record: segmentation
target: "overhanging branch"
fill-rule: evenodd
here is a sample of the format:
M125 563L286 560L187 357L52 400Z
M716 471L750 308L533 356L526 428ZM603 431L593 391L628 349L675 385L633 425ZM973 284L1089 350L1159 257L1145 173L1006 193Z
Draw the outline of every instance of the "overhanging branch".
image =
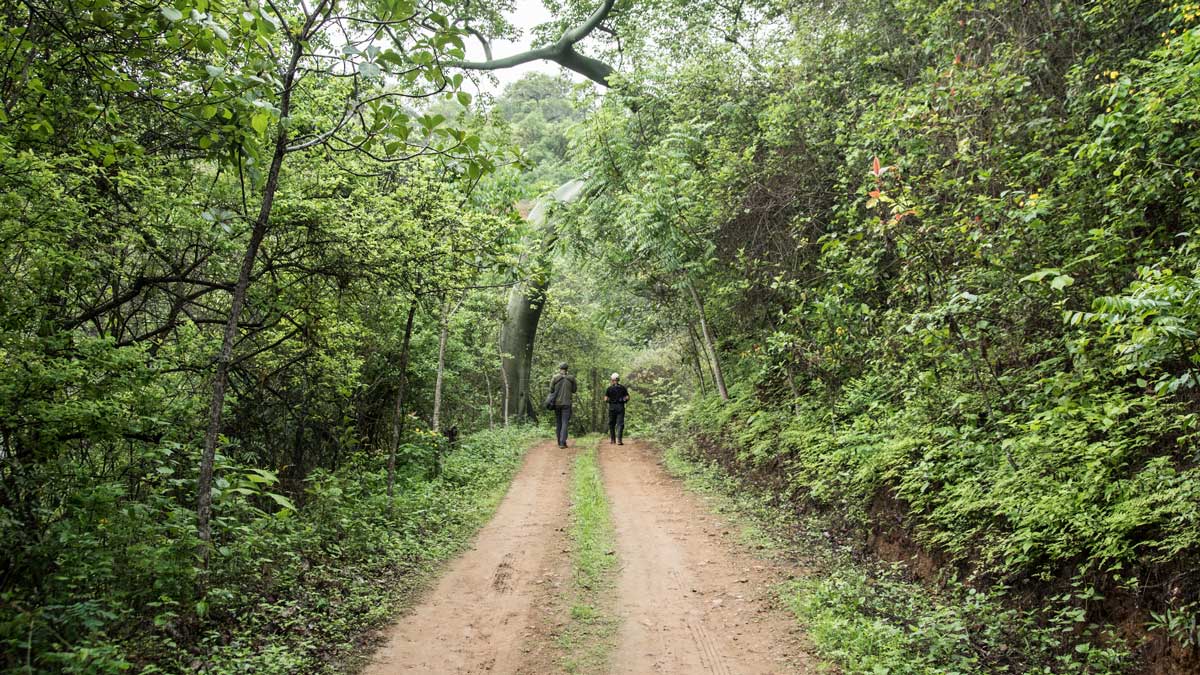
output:
M551 61L569 70L576 72L601 85L608 86L608 77L615 71L612 67L597 59L580 54L575 50L574 46L593 32L606 20L617 0L606 0L580 25L566 32L552 45L538 48L501 58L491 58L490 49L484 41L487 60L483 61L452 61L445 65L471 70L479 70L488 71L508 68L539 60Z

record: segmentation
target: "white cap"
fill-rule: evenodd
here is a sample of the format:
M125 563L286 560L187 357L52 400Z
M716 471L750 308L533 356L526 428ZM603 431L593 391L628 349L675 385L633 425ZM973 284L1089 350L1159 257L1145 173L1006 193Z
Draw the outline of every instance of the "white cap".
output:
M611 374L610 379L619 379L619 374L615 372Z

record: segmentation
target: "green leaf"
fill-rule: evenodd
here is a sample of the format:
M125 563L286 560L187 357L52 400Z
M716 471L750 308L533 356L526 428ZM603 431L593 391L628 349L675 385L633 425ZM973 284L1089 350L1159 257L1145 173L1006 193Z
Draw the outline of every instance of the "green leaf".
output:
M177 22L183 19L183 13L174 7L168 6L164 6L160 8L161 14L168 20L172 22Z
M1070 275L1060 274L1050 281L1050 285L1054 290L1058 290L1060 291L1074 283L1074 279Z
M291 511L295 511L296 509L292 501L288 498L286 496L275 493L265 493L266 496L276 502L281 508Z
M251 126L258 134L265 134L269 123L269 114L263 110L254 114L251 119Z
M1060 270L1056 268L1045 269L1039 270L1019 279L1020 282L1040 282L1050 275L1055 275L1060 274Z

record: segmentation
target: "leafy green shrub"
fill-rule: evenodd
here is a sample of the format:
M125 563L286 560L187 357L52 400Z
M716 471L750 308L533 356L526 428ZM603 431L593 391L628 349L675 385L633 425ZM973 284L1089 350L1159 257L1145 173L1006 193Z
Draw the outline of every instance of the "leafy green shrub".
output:
M133 667L149 672L189 672L201 668L216 672L292 673L328 670L361 631L389 619L402 595L412 590L430 566L454 554L491 512L531 439L531 430L515 428L511 431L482 432L463 439L457 449L445 456L441 474L429 479L422 465L403 476L394 499L387 498L385 458L362 453L337 471L316 470L307 478L303 501L298 505L272 491L277 480L273 473L220 461L213 554L204 595L196 597L194 512L164 494L179 480L186 488L195 483L162 471L154 493L131 496L118 484L101 484L76 494L68 517L56 522L46 549L55 553L54 575L46 579L41 596L7 593L0 614L0 639L6 656L5 668L28 672L124 672ZM439 443L435 437L417 435L412 443Z
M1014 672L1045 675L1122 673L1131 656L1111 632L1089 623L1081 610L1067 609L1069 603L1052 604L1048 609L1016 610L1006 603L1003 591L982 592L952 585L939 596L931 596L926 588L903 581L898 569L866 572L852 567L841 567L794 583L789 595L792 608L805 623L821 654L839 664L850 675L964 675L986 672ZM1063 644L1076 645L1071 651L1062 650Z

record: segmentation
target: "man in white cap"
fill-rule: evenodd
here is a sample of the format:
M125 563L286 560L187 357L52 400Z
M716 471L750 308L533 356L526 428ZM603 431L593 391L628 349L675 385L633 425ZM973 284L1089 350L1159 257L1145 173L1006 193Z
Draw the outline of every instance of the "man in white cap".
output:
M627 388L619 383L619 373L613 372L610 378L610 384L605 393L604 399L607 403L609 412L608 423L610 438L610 443L615 443L619 445L623 445L622 439L624 426L625 406L630 397Z

